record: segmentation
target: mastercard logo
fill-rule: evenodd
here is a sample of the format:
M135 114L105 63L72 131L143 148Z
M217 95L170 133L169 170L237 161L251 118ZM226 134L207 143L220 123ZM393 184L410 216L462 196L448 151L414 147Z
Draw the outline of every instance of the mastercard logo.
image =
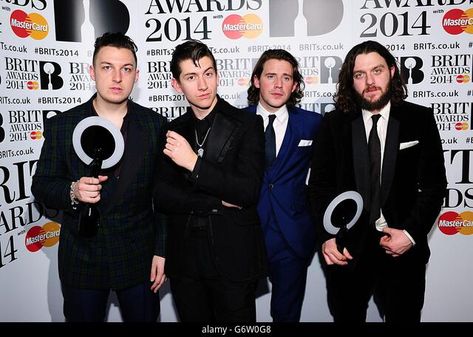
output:
M468 34L473 34L473 8L464 11L460 9L453 9L445 13L443 17L442 22L443 27L446 32L452 35L457 35L463 32L470 33Z
M247 78L241 78L239 79L238 79L237 83L239 83L237 84L241 86L245 86L249 85L249 79Z
M10 25L13 31L17 36L21 38L25 38L29 36L36 40L42 40L48 35L49 31L49 27L48 23L44 17L37 13L32 13L28 14L21 10L16 10L11 13L10 19Z
M43 247L51 247L55 245L59 241L60 233L60 225L55 222L49 222L41 226L35 226L29 229L25 237L25 245L27 249L31 252L36 252Z
M257 37L262 33L263 29L263 24L261 20L257 15L253 14L249 14L242 16L236 14L232 14L225 18L222 24L222 29L225 36L231 39L238 39L242 37L253 39Z
M460 131L467 130L468 130L468 123L466 122L459 122L455 123L455 129Z
M456 76L456 82L461 84L464 83L469 83L470 81L470 76L466 74L460 74Z
M309 85L312 84L314 84L318 83L318 77L316 76L308 76L304 78L304 82Z
M39 82L35 81L28 81L27 84L27 89L32 90L38 90L39 88Z
M32 131L30 134L30 138L33 140L40 140L42 137L42 131Z
M473 211L467 211L460 213L450 211L445 213L444 213L439 217L438 226L441 232L447 235L454 235L458 233L465 235L469 235L473 234Z

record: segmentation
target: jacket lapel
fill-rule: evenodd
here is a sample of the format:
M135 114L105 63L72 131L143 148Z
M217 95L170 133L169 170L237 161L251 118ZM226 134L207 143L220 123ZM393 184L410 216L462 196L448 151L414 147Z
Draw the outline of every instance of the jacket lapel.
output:
M393 181L395 168L397 157L399 145L399 129L400 125L399 121L396 117L396 112L394 108L391 111L387 130L385 146L383 161L382 173L381 192L381 206L383 205L387 197Z
M118 202L130 185L134 177L136 177L138 169L140 169L139 164L143 162L143 157L145 156L144 149L146 149L146 141L144 137L143 127L135 111L130 117L125 144L125 150L120 165L119 179L108 205L104 211L109 211L112 206Z
M286 129L282 144L278 154L273 164L269 167L268 171L274 178L281 169L289 162L289 158L293 151L288 150L297 148L297 144L294 146L293 142L299 138L294 136L298 134L297 127L294 122L293 117L293 113L289 112L287 128Z
M365 128L364 126L362 114L360 113L352 122L351 126L352 132L352 140L353 162L356 184L357 188L363 199L365 209L369 211L370 195L370 186L369 159Z
M204 156L211 161L219 163L224 159L226 153L230 147L233 139L234 138L234 134L238 125L235 120L229 118L224 114L219 111L217 111L208 139Z

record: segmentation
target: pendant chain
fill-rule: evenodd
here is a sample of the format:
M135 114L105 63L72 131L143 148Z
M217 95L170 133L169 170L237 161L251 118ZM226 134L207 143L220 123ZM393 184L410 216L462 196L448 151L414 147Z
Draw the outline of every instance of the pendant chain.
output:
M197 130L195 129L194 128L195 133L195 137L196 143L200 149L201 148L202 148L205 143L206 140L208 136L211 129L211 127L209 127L204 137L204 138L200 144L198 140Z

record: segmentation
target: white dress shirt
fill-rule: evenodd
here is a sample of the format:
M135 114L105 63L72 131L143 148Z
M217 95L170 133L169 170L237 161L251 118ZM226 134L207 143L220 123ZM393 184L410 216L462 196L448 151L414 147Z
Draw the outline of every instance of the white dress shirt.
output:
M273 113L269 112L259 103L257 107L257 115L262 116L264 122L264 126L265 130L269 122L269 115L274 114L276 117L273 123L273 127L275 132L276 148L276 156L277 156L281 147L284 138L288 123L288 116L289 118L288 111L286 105L282 107L277 111Z
M382 171L387 130L390 113L391 104L389 101L378 113L382 116L378 121L377 126L377 130L380 141L381 149L381 159L380 180L382 176ZM365 128L366 136L367 142L373 123L371 118L373 114L367 110L362 110L363 120ZM387 222L385 218L381 208L380 213L380 217L376 220L375 224L377 230L382 231L384 227L387 227ZM415 242L411 235L405 230L403 231L413 244L415 244Z

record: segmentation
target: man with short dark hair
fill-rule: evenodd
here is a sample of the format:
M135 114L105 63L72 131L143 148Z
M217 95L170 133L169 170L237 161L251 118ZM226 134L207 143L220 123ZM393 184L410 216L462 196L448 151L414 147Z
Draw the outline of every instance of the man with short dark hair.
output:
M235 108L217 96L218 78L215 59L207 46L199 41L190 40L176 47L171 60L172 84L175 90L185 95L190 106L185 114L169 123L161 168L157 172L157 208L168 217L168 237L166 255L166 275L171 279L171 289L180 320L184 322L256 322L255 292L258 280L266 275L266 258L263 237L256 208L264 167L264 142L262 120L255 115Z
M166 120L156 113L131 101L129 96L138 77L136 46L129 37L121 33L106 33L96 40L90 75L96 84L97 92L89 101L47 120L44 133L45 139L32 184L32 192L37 201L44 203L47 207L63 210L58 257L60 277L64 299L64 314L67 321L104 321L110 290L116 291L123 321L156 321L160 311L158 290L165 280L164 269L164 229L153 208L152 202L153 182L160 147L158 140ZM92 177L89 167L75 154L72 143L73 131L78 123L90 116L99 116L114 124L122 133L125 145L124 154L119 163L108 169L101 169L97 177ZM79 213L88 204L96 205L99 213L99 226L95 236L82 238L79 228Z

